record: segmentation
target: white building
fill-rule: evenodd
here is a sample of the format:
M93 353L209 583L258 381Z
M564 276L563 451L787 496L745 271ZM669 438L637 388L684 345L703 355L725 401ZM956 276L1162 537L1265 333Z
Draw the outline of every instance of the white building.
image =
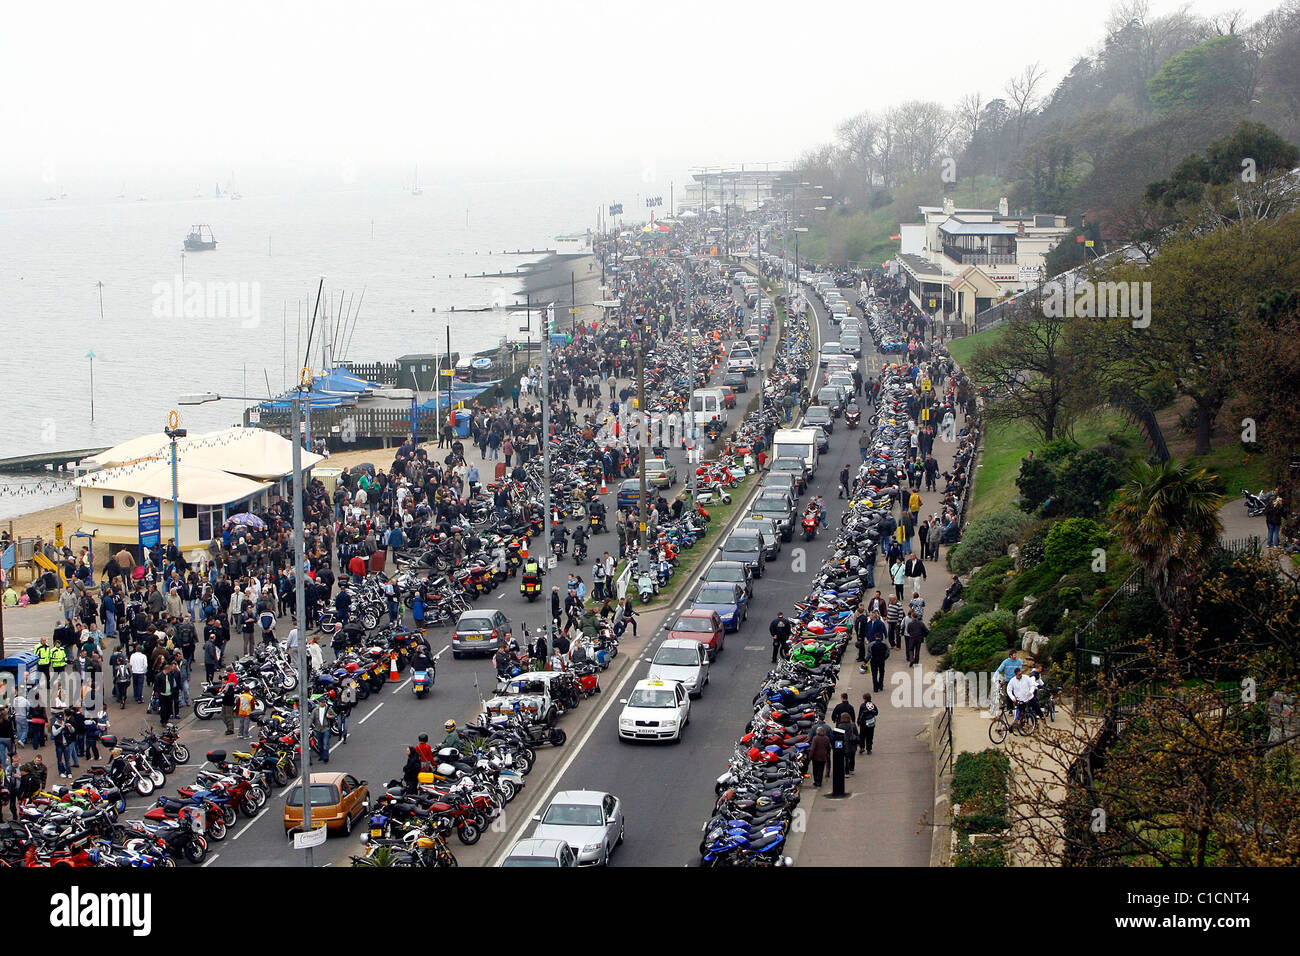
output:
M1044 273L1046 254L1059 242L1073 233L1062 214L1009 214L1007 198L1001 199L997 209L956 208L950 197L940 206L918 206L921 223L903 224L899 232L907 241L897 260L907 280L910 300L915 306L945 323L959 324L974 332L976 314L1038 282Z

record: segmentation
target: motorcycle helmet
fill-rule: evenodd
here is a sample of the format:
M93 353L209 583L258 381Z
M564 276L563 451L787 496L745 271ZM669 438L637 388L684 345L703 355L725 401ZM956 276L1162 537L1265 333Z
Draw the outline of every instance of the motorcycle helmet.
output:
M457 722L453 719L450 719L445 722L444 726L444 730L449 733L455 730L457 726Z

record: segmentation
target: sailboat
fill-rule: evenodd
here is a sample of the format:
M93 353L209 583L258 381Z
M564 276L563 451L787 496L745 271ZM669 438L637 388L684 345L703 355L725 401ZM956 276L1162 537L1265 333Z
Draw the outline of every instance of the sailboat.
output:
M215 249L217 244L209 226L205 224L193 225L183 244L185 251L202 251Z
M418 169L418 163L415 168L415 172L413 180L412 191L412 195L419 196L423 194L422 186L419 184Z

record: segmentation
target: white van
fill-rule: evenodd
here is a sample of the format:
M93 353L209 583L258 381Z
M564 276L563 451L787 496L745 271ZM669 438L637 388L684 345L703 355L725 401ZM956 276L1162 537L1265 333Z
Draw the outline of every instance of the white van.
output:
M725 404L724 394L721 389L698 389L693 392L691 403L691 411L696 422L701 428L716 419L726 428L728 421L728 416Z
M773 459L777 458L794 457L803 460L810 476L815 475L819 454L816 428L809 427L796 429L777 429L773 435L771 455Z

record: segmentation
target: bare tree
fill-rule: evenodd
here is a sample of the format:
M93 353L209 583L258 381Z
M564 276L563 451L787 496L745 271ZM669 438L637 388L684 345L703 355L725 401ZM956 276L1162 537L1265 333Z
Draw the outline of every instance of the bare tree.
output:
M1023 71L1008 80L1005 91L1014 110L1016 129L1016 147L1020 146L1026 121L1036 108L1040 98L1039 88L1046 73L1038 62L1025 67Z
M981 95L978 91L964 95L956 108L958 129L962 138L962 146L968 149L978 136L980 119L984 104Z

